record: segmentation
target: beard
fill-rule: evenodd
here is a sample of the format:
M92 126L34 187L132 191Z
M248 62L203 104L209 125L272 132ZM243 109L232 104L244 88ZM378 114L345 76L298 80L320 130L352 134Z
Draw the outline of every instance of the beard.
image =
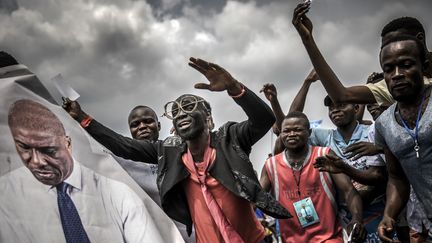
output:
M411 103L416 101L418 97L421 97L421 93L422 87L420 86L414 86L410 91L412 92L404 92L399 94L395 93L393 97L397 102L406 103Z

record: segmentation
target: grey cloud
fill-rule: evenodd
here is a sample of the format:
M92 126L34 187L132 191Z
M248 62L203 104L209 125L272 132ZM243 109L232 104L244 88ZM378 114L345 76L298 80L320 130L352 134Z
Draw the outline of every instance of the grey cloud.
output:
M19 6L16 0L0 0L0 12L11 13L16 10L17 10Z
M215 120L218 126L228 120L238 121L246 117L225 93L214 93L193 89L193 83L205 81L205 77L186 65L190 56L200 57L219 64L257 93L264 83L273 82L278 88L280 101L285 111L311 68L311 63L296 31L291 23L293 9L299 1L209 1L187 0L159 1L80 0L72 1L20 0L18 9L10 13L0 13L0 47L15 55L19 61L27 65L47 84L52 76L62 73L65 78L81 95L80 101L84 108L97 119L115 130L128 135L126 120L129 110L137 104L146 104L154 108L158 114L162 114L164 102L174 99L181 93L195 93L208 99L213 107ZM408 1L336 0L314 0L309 16L313 22L316 41L323 54L342 81L350 85L363 83L370 72L379 70L378 56L380 29L391 19L406 15L418 17L426 27L427 39L431 39L430 25L432 17L429 13L431 3L427 0ZM305 110L311 119L324 118L326 127L330 125L325 107L320 107L326 93L319 82L311 87ZM252 156L258 171L270 148L270 137L266 137L255 146ZM172 123L163 117L161 138L167 135Z

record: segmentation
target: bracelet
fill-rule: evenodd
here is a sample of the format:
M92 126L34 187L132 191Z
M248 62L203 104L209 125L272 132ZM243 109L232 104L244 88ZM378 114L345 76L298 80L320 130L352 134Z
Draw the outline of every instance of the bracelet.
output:
M240 94L236 95L230 95L231 97L235 99L238 98L242 97L245 93L246 91L245 87L242 85L240 86L242 86L242 90L241 90Z
M85 128L88 127L93 119L92 117L88 115L88 116L83 119L80 123L81 127Z

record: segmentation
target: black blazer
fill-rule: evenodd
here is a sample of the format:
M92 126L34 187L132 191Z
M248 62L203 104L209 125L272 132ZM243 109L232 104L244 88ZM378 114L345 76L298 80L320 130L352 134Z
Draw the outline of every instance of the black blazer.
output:
M262 190L255 172L249 158L252 145L265 135L275 121L272 111L256 94L246 88L246 93L242 96L233 100L242 107L249 119L240 123L229 122L220 127L217 132L210 133L210 146L216 149L216 159L209 171L210 175L220 182L223 186L236 195L253 203L265 213L277 218L291 218L289 212L284 208L268 193ZM105 127L94 119L86 129L90 135L118 156L128 159L150 163L158 163L158 174L157 181L163 209L170 217L186 225L190 234L192 227L192 221L186 197L182 183L190 175L183 163L181 157L187 150L187 145L177 137L170 137L162 141L152 142L136 140L120 135Z

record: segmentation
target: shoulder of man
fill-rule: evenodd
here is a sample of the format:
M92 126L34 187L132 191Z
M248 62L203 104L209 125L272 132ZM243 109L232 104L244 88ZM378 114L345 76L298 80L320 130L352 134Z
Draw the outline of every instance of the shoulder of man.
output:
M226 136L229 131L230 128L234 125L244 123L242 122L238 123L238 122L229 121L227 122L218 128L217 133L216 131L216 136ZM246 122L245 120L244 122Z
M161 143L165 146L178 146L182 144L183 142L183 141L180 136L174 135L172 136L170 136L164 139L163 141L161 140L156 141L155 143Z

